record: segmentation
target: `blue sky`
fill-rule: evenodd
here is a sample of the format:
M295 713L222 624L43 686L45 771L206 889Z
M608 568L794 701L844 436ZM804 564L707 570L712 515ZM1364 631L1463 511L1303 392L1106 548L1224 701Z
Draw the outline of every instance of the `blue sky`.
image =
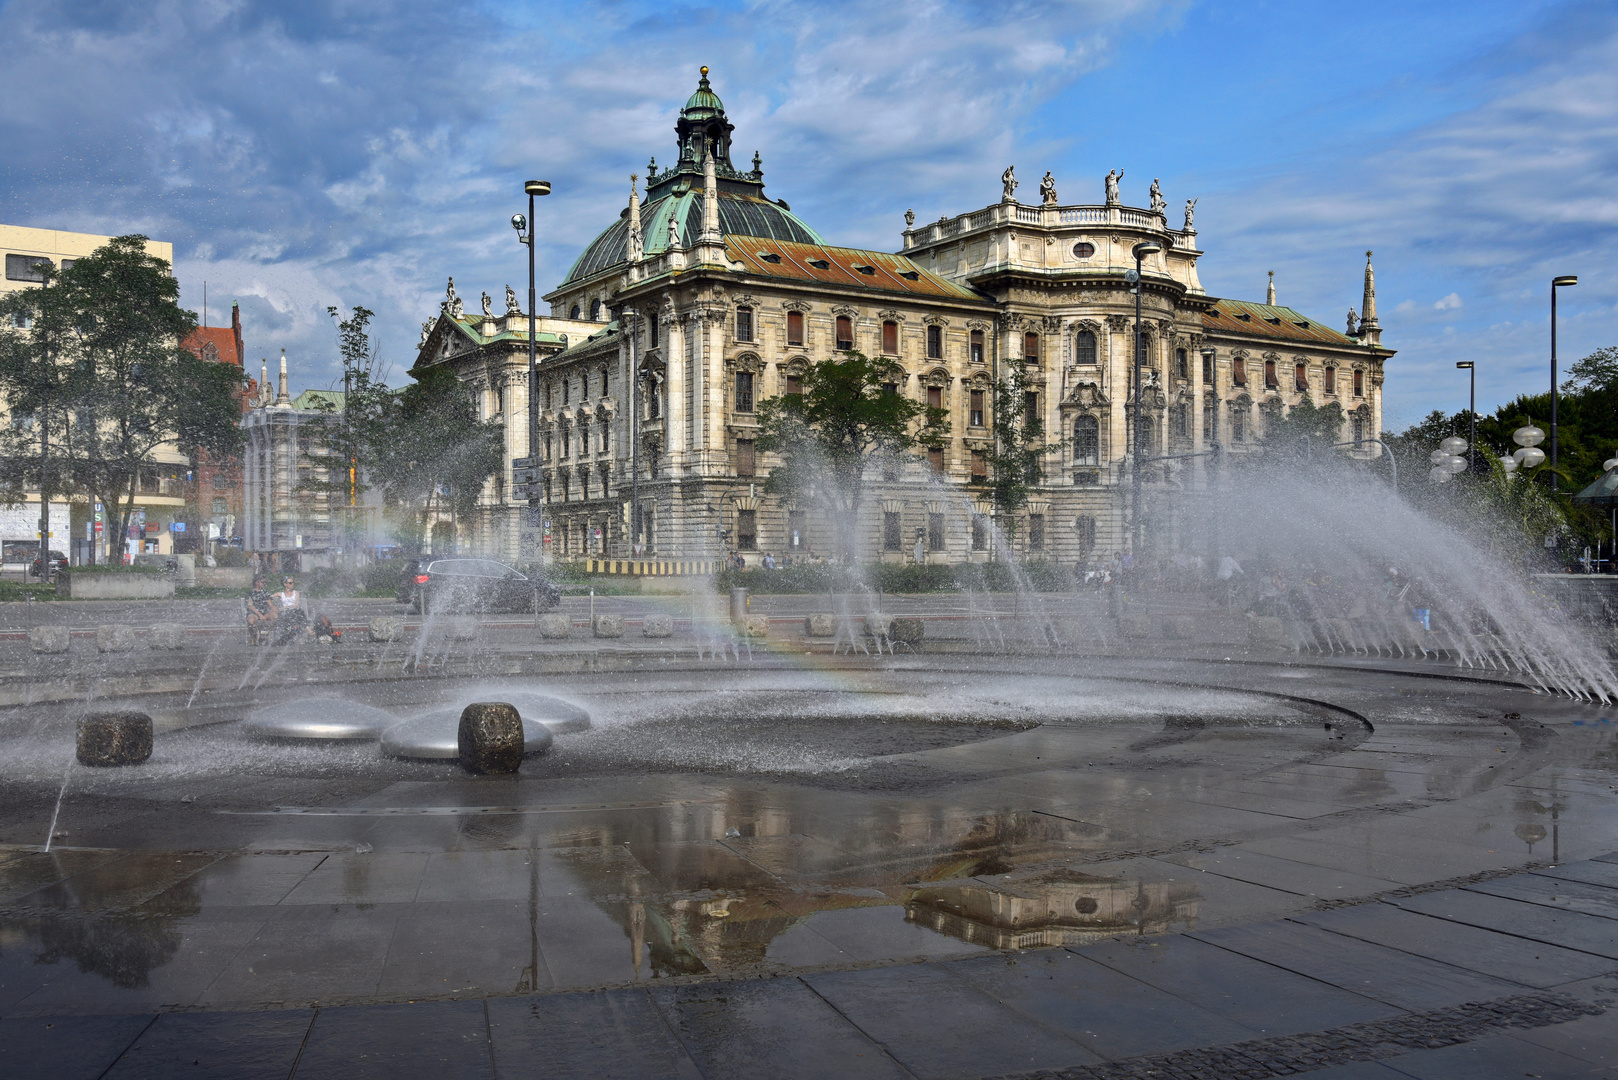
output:
M1610 3L1199 3L1182 0L756 3L486 3L473 0L79 0L0 0L10 90L0 104L0 222L104 233L140 231L173 242L186 304L199 308L206 279L212 323L240 300L250 358L288 352L298 386L327 386L338 368L327 305L372 307L383 352L399 380L450 273L464 295L525 288L525 256L507 223L531 174L555 183L539 214L541 290L557 282L581 246L619 213L631 173L672 157L674 116L705 63L737 129L738 151L760 150L769 187L834 243L895 249L906 207L925 220L993 202L1004 165L1014 163L1028 191L1049 168L1064 202L1098 202L1106 170L1124 168L1124 200L1142 204L1154 176L1174 207L1197 196L1203 284L1213 294L1261 300L1266 271L1275 270L1280 301L1334 325L1358 299L1364 250L1375 249L1384 342L1399 351L1387 370L1386 423L1395 428L1466 402L1456 359L1478 361L1480 408L1548 385L1548 279L1578 273L1560 308L1564 363L1618 340L1618 8Z

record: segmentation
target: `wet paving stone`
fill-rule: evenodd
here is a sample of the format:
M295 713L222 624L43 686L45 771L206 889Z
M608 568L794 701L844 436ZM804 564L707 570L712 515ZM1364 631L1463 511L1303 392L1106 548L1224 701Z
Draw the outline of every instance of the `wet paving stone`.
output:
M1564 911L1540 905L1466 889L1458 889L1390 899L1388 904L1476 927L1504 932L1618 961L1618 922L1576 911Z
M493 1075L484 1002L435 1002L419 1007L408 1004L380 1005L322 1009L315 1018L292 1080L396 1080L401 1077L430 1077L434 1080L491 1080Z
M313 1009L247 1012L173 1013L159 1015L104 1074L107 1080L282 1080L290 1074L314 1017Z
M702 1080L700 1072L644 989L624 989L584 995L576 994L497 999L487 1002L496 1076L507 1080Z
M1535 873L1477 883L1466 888L1470 891L1614 920L1618 920L1618 888L1547 876Z
M28 1018L14 1017L0 1018L0 1075L25 1080L97 1080L132 1042L153 1022L154 1016L138 1015Z

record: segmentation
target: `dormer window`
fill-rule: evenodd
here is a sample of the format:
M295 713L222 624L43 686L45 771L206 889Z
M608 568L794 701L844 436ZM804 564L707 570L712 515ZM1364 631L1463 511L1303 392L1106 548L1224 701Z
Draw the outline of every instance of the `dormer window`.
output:
M756 257L764 262L771 264L780 264L782 260L779 254L763 252L759 252Z
M857 265L853 268L862 275L871 276L875 275L876 271L874 267L867 265Z
M1238 313L1235 317L1239 320L1245 322L1250 322L1251 319L1251 315L1247 313Z
M810 266L820 270L827 270L831 267L829 261L822 259L812 259L807 262Z
M911 270L901 272L899 276L911 281L919 281L920 275L918 271Z

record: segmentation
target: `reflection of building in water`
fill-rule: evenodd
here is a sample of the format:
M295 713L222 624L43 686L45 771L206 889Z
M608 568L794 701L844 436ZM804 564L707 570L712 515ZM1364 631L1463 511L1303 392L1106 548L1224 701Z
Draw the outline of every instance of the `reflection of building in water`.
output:
M1024 881L990 881L970 879L927 886L916 891L905 908L908 920L975 944L997 949L1081 944L1125 932L1162 933L1179 924L1194 926L1200 897L1193 885L1173 882L1148 883L1098 877L1070 871L1061 871Z

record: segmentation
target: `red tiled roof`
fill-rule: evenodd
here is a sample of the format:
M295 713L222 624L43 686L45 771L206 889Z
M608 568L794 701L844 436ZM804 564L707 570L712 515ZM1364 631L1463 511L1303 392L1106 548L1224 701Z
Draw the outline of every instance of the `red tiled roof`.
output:
M205 345L212 344L217 351L217 360L241 367L244 359L238 354L235 331L232 327L198 327L181 342L182 346L202 357Z
M739 235L725 237L726 252L731 259L744 264L748 273L831 285L960 300L987 302L988 297L947 280L917 265L907 258L882 252L782 241L773 239Z
M1220 299L1202 315L1205 329L1226 333L1339 346L1360 345L1361 342L1287 307L1224 299Z

